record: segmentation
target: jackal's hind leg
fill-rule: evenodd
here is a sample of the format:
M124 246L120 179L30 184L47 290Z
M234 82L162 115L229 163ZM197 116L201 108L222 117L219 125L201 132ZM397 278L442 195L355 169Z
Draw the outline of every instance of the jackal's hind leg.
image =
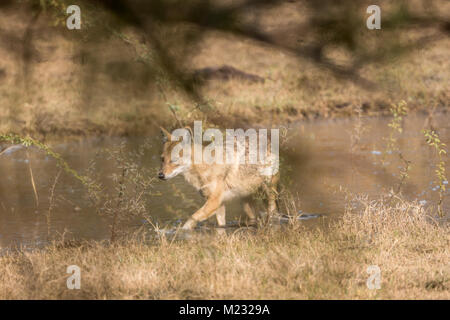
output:
M215 213L216 215L217 222L220 227L224 227L226 224L226 213L225 206L223 205L217 209Z
M277 188L277 186L279 178L278 176L272 176L270 184L264 184L264 190L267 196L268 204L268 212L267 210L268 217L273 216L273 215L278 213L277 208L276 199L278 195Z
M243 205L244 212L246 213L249 219L249 224L252 225L256 224L256 216L252 207L251 206L249 201L245 201Z

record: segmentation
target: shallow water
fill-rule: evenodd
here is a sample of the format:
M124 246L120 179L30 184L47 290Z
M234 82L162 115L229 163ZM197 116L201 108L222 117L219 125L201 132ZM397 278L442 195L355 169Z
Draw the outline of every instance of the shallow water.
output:
M297 207L302 213L330 218L339 216L344 210L346 203L344 190L354 193L364 193L373 198L398 186L402 162L396 153L386 153L386 139L389 135L389 118L363 119L324 121L296 124L289 127L288 153L281 155L281 178L290 185L289 192L300 200ZM14 245L29 247L40 246L46 243L48 226L52 236L59 235L67 238L100 240L109 238L109 219L98 215L90 204L85 187L68 174L61 174L54 192L54 207L51 212L50 224L47 223L46 215L49 209L49 196L57 171L54 160L35 148L23 149L11 149L0 155L0 245L4 247ZM420 201L424 206L436 205L439 194L438 182L435 176L437 158L434 151L426 145L422 130L426 122L425 116L408 116L404 124L405 131L399 136L397 144L404 158L410 161L412 167L401 191L408 199ZM181 176L168 181L154 181L153 195L147 198L147 209L154 222L164 225L177 225L202 205L202 199L196 190L187 184ZM124 140L129 150L136 150L144 140L149 140L149 147L140 161L140 166L150 168L156 177L161 149L160 135L154 138L148 137L120 138L100 137L67 143L53 144L52 149L61 154L72 167L81 173L85 173L90 163L100 149L117 147ZM438 129L442 141L450 145L450 115L441 114L433 119L433 126ZM104 185L112 185L109 176L112 171L110 159L98 158L97 162ZM239 202L235 201L227 207L227 220L234 224L244 217ZM30 177L30 164L32 168L39 201L37 205ZM141 219L134 219L129 223L131 227L147 226L147 222ZM449 191L446 191L443 210L448 213L450 208ZM309 219L307 223L313 224L321 219ZM363 133L357 134L358 127L363 128ZM447 173L450 168L447 160Z

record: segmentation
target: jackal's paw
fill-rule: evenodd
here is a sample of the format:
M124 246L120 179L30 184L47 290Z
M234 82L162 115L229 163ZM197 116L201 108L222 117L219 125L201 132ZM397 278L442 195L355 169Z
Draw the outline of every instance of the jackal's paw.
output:
M191 218L189 218L183 226L182 229L185 230L190 230L194 229L197 223L198 222Z

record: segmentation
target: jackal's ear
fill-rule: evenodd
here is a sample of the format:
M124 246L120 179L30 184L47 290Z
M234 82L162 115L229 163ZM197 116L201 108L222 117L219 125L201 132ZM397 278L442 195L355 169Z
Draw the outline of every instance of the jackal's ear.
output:
M170 132L169 132L165 129L162 127L160 127L163 138L164 143L165 142L169 140L171 140L171 136Z
M192 140L194 137L193 132L191 128L192 127L187 126L183 128L185 128L185 129L189 130Z

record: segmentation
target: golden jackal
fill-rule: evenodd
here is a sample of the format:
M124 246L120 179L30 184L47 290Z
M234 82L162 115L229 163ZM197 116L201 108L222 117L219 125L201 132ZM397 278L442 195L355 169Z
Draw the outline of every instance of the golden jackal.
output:
M188 152L188 157L182 157L185 150L177 151L180 157L173 157L174 148L181 142L172 140L172 136L167 130L160 128L165 138L161 159L162 163L159 173L159 179L166 180L172 178L180 174L206 198L206 203L189 218L187 222L183 225L183 229L193 229L198 222L206 220L215 213L219 227L226 225L224 202L237 197L244 198L244 210L251 222L255 223L256 217L250 203L250 196L261 188L266 193L268 202L268 214L276 213L276 186L279 179L278 168L278 145L275 159L271 148L267 157L271 164L264 163L249 164L240 162L239 152L233 153L231 160L224 163L199 163L194 160L194 152ZM194 151L199 144L195 142L189 144L188 151ZM249 158L248 144L244 139L244 147L245 157ZM275 170L271 170L275 161L277 166ZM190 137L193 137L192 131L189 127Z

